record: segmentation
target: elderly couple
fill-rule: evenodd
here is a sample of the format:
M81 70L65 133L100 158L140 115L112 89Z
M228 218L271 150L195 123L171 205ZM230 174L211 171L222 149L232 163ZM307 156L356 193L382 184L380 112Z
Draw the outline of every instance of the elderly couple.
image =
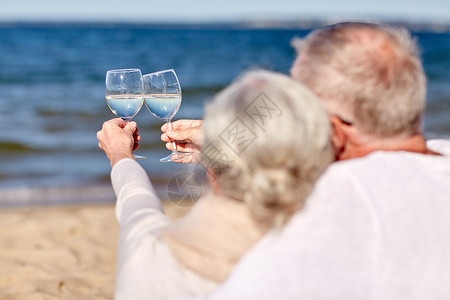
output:
M200 199L183 218L172 221L163 213L160 202L145 172L133 158L132 153L140 139L135 122L125 123L118 119L107 121L98 133L99 144L112 163L111 179L117 198L116 211L120 229L115 299L407 299L448 299L450 276L450 141L442 140L425 141L421 131L425 102L426 80L416 46L407 31L382 25L361 23L341 23L311 32L304 40L293 43L300 52L291 69L291 77L266 71L256 71L245 74L216 96L206 109L204 120L181 120L174 123L174 131L163 126L162 139L170 150L173 141L180 141L179 150L201 153L196 158L208 167L211 191ZM211 156L211 148L218 154Z

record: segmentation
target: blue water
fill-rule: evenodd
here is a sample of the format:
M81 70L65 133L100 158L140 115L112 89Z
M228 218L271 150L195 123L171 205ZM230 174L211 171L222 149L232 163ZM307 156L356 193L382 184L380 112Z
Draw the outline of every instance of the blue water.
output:
M104 121L115 116L108 109L104 95L104 81L106 70L124 68L139 68L145 73L172 68L176 69L183 91L183 100L180 108L174 119L187 118L200 118L203 113L203 103L245 70L256 68L264 68L287 73L296 55L289 43L292 38L306 35L309 31L296 29L241 29L222 27L210 27L192 28L137 25L37 24L0 24L0 113L2 117L0 136L0 199L2 190L24 190L40 187L64 187L109 184L109 163L102 151L98 149L96 135ZM450 137L450 33L415 32L422 50L422 55L429 82L428 105L425 130L428 137ZM168 153L160 138L159 128L164 122L152 116L147 109L141 109L134 119L138 123L142 139L139 153L148 156L147 160L140 162L152 177L164 181L184 167L174 164L161 164L158 159Z

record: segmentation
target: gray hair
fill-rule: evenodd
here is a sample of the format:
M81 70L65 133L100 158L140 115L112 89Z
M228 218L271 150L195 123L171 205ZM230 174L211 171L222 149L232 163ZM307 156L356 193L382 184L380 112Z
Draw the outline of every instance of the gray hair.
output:
M284 75L266 71L252 71L243 76L217 95L206 108L203 126L204 144L202 151L203 162L211 169L217 179L221 194L234 199L245 202L253 216L262 223L271 226L283 225L294 212L301 208L319 176L331 162L333 157L330 141L330 126L325 110L312 92L299 83Z
M425 105L426 85L426 80L415 41L407 30L382 25L362 23L342 23L312 32L302 42L294 41L293 44L302 55L299 67L294 66L291 71L293 78L299 80L311 89L323 102L328 113L337 115L351 122L365 134L381 138L416 134L422 131L422 118Z

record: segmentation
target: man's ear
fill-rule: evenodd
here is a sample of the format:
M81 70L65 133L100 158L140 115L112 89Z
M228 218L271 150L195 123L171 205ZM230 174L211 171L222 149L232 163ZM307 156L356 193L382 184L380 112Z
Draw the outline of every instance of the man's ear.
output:
M338 116L332 115L330 118L332 134L331 139L334 148L336 160L339 160L340 155L344 152L347 144L348 135L347 134L347 130L345 130L345 126L349 126L343 122Z

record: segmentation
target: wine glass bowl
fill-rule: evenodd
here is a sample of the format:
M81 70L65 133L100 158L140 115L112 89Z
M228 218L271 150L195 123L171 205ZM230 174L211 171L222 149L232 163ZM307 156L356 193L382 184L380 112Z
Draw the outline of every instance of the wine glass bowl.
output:
M143 85L142 74L139 69L118 69L116 70L110 70L106 72L105 86L106 84L105 95L107 104L110 109L116 116L121 118L128 123L139 111L143 105L144 101L143 92ZM143 156L133 155L137 159L146 159Z
M168 123L169 128L172 129L171 119L175 116L181 104L182 95L180 83L174 70L169 68L168 70L160 71L144 75L143 77L144 89L144 101L147 108L154 116ZM183 153L177 151L175 142L173 142L173 147L172 154L159 160L162 162L169 162L183 159L190 156L192 153Z
M144 75L143 79L144 83L144 94L145 104L148 109L153 115L162 120L169 122L177 112L181 104L181 97L182 99L181 88L174 70L167 70L165 71L156 72Z
M143 97L140 97L132 95L111 95L106 97L108 106L113 113L117 116L121 118L125 121L129 121L138 113L141 108L143 104Z

